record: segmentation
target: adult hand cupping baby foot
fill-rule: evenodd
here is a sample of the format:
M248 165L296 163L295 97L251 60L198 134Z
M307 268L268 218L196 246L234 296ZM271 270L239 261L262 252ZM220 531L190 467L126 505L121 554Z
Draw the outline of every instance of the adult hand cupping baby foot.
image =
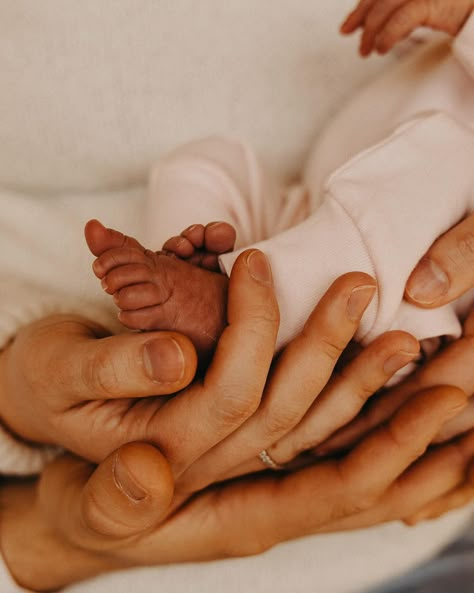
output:
M196 366L195 350L187 338L168 332L107 336L103 329L83 319L67 316L51 317L24 328L6 350L0 354L0 408L3 420L13 432L28 440L60 445L89 460L101 461L121 444L141 439L160 446L178 473L235 429L256 410L260 401L262 384L273 356L278 324L278 309L272 288L271 271L263 255L253 249L240 259L233 275L234 290L229 300L229 325L219 345L214 364L209 369L204 382L196 381L186 390L182 390L192 380ZM257 334L253 350L241 351L241 345L248 331ZM243 386L241 382L241 365L249 371L249 381ZM157 396L181 392L171 399ZM242 385L240 392L235 394L235 385Z
M441 425L465 404L465 394L451 387L440 387L417 395L400 409L391 422L364 439L349 455L336 461L321 462L292 473L276 472L218 485L195 495L177 510L173 502L173 482L170 468L161 454L149 444L139 443L125 445L102 462L97 469L88 463L68 455L60 458L47 467L38 484L24 482L2 486L0 536L4 557L13 575L20 584L35 590L52 590L97 574L126 567L217 559L261 553L281 542L313 533L361 527L414 515L420 508L452 490L466 471L466 453L453 455L452 451L441 449L434 455L421 456ZM445 466L447 470L440 481L438 469ZM33 534L25 541L24 532Z

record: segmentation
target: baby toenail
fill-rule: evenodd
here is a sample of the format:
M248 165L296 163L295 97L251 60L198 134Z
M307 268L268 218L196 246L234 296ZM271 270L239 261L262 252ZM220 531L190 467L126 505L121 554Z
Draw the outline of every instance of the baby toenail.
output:
M97 258L93 263L92 268L93 266L93 270L96 274L100 274L103 271L102 266Z

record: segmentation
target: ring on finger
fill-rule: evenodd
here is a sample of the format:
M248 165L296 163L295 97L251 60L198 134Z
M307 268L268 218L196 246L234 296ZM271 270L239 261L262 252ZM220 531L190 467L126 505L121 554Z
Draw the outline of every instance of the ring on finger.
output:
M258 457L266 467L271 469L276 470L284 469L282 465L278 464L270 455L266 449L264 449L259 453Z

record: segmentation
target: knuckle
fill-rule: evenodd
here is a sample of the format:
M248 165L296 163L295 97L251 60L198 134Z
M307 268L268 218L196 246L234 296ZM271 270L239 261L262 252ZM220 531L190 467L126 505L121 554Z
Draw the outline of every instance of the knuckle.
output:
M300 410L285 403L286 404L280 406L274 405L265 410L263 418L263 431L270 441L273 442L293 428L298 422L301 416Z
M322 336L319 342L319 348L322 354L328 358L331 363L336 363L343 351L346 344L342 344L332 340L326 337Z
M371 509L378 501L379 497L379 493L374 491L369 490L365 485L363 488L358 487L354 484L348 483L346 479L346 488L348 485L347 491L351 493L347 497L345 504L346 510L346 514L351 514L349 515L360 513Z
M269 541L263 540L254 533L252 538L236 538L232 541L229 541L226 553L227 556L234 557L257 556L271 549L275 544Z
M457 242L457 249L460 256L461 262L465 262L470 264L470 265L474 264L474 233L469 231L462 234L459 238Z
M255 311L252 316L252 322L254 323L273 326L279 324L280 318L278 308L274 307L262 307Z
M258 408L261 398L261 394L253 387L247 387L244 385L228 386L221 389L219 399L220 405L213 404L213 410L219 424L230 427L239 426L253 414Z
M242 508L252 508L252 500L246 500L249 494L244 494L244 498L240 500L235 499L230 505L235 504L235 509L229 508L229 499L226 500L221 491L213 491L213 496L211 517L207 516L204 520L219 525L216 544L216 553L219 558L226 558L252 556L262 554L278 543L277 539L273 534L273 529L269 527L267 523L260 524L254 521L251 514L242 513ZM221 537L222 533L229 533L234 532L234 537ZM240 516L241 520L237 526L233 520L234 516Z
M369 493L364 493L357 496L357 498L354 497L351 501L351 514L357 514L366 511L370 510L377 502L379 497L375 494Z
M82 367L82 374L83 384L90 390L91 394L108 398L119 391L120 381L113 361L105 349L99 349L94 354L91 359L85 361Z
M395 446L396 448L406 450L412 460L416 459L423 455L426 450L427 446L426 444L417 442L417 435L418 431L415 425L410 426L410 423L405 423L402 427L397 421L392 421L387 424L387 434L389 438Z
M356 376L356 382L354 382L353 372L347 366L338 373L342 381L352 384L351 396L352 396L351 408L354 407L354 404L360 408L364 406L369 398L374 394L378 387L378 385L374 385L364 377Z

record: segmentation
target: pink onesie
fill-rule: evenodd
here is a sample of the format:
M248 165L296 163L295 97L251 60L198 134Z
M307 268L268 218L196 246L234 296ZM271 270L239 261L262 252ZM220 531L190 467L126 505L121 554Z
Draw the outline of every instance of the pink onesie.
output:
M387 329L402 329L422 340L446 335L458 338L461 331L459 318L464 308L472 302L474 293L469 294L458 302L435 310L422 310L403 301L404 286L411 271L435 239L474 209L474 20L473 15L451 46L445 42L432 43L420 49L360 92L332 122L314 148L301 182L289 188L282 187L264 169L251 149L244 143L234 139L209 138L188 144L158 162L151 175L147 237L149 247L159 249L165 239L191 224L222 220L230 222L237 230L238 244L235 251L220 258L222 270L229 274L239 251L250 246L260 248L270 258L281 314L281 323L277 348L282 347L298 333L315 305L333 280L343 273L356 270L369 273L378 280L378 295L365 314L356 338L365 345Z

